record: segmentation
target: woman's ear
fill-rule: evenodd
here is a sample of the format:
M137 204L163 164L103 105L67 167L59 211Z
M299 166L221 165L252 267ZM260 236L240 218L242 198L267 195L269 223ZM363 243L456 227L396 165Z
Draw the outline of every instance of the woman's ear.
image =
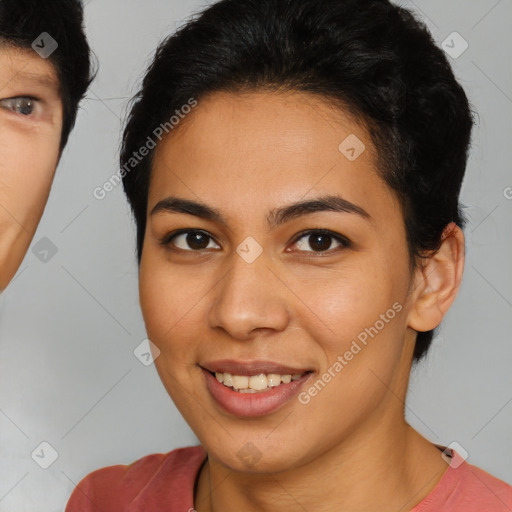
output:
M464 235L462 230L453 222L445 227L442 237L442 244L437 252L428 257L424 258L422 267L415 270L415 283L408 321L408 326L417 331L422 332L431 330L438 326L455 299L459 289L463 273L465 257Z

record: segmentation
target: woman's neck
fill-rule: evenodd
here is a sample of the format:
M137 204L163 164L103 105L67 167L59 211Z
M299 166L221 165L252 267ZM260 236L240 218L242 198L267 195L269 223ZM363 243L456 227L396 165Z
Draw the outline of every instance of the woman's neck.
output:
M309 510L320 512L347 510L352 512L373 510L406 512L423 500L432 490L448 468L441 456L440 451L403 421L397 428L396 424L391 431L383 425L384 431L363 433L328 451L303 465L273 474L259 473L235 472L210 456L201 471L197 484L194 503L197 512L228 512L242 510L249 512L275 512L277 506L281 511L291 512Z

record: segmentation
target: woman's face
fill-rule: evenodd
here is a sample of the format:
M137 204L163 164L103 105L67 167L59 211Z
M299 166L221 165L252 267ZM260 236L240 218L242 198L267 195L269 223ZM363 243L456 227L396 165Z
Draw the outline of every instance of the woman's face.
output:
M364 128L320 99L305 93L256 92L245 94L216 93L200 101L189 117L156 148L149 194L148 219L140 270L140 298L149 337L161 352L154 362L166 389L210 456L234 470L279 471L311 462L322 453L358 442L375 443L403 418L403 398L410 368L414 335L408 324L411 278L403 219L397 200L375 171L375 150ZM223 376L227 384L271 388L257 393L239 392L218 382L207 370L239 376ZM172 202L175 198L202 204L222 217L206 216L199 207L184 207ZM290 382L268 374L302 375ZM291 208L293 204L312 201L307 207ZM331 209L325 206L325 197L331 196ZM263 373L267 377L246 378Z
M62 104L59 93L59 82L53 65L30 49L21 49L8 46L0 46L0 291L4 289L18 268L31 241L44 210L59 157L59 149L62 127Z

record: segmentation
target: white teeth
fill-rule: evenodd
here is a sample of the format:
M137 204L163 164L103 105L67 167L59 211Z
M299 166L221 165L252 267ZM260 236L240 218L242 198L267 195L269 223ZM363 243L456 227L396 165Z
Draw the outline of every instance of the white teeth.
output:
M232 376L232 382L233 388L238 389L245 389L249 387L249 377L247 376L241 376L236 375Z
M218 381L228 387L232 387L233 389L242 393L252 393L266 391L273 387L279 386L282 382L286 384L301 378L302 374L296 374L292 375L288 374L284 375L274 374L261 374L250 376L244 376L234 375L227 373L215 372L215 376Z
M267 377L267 383L269 387L271 387L278 386L281 382L281 376L278 374L269 374Z
M255 375L250 377L248 382L248 386L250 389L257 390L261 390L267 388L267 377L263 374L259 374L261 375Z

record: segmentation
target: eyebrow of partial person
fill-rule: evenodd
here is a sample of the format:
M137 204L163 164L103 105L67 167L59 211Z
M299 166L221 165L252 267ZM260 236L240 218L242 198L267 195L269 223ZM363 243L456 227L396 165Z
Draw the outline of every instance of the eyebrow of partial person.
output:
M12 81L29 82L42 86L47 88L58 89L59 85L58 78L47 74L34 73L25 71L20 71L13 77Z
M272 228L299 217L317 212L330 211L355 214L369 221L373 218L362 208L338 196L328 195L298 202L272 210L267 217L268 224ZM229 225L223 214L218 210L200 202L170 196L158 202L151 211L151 216L161 212L172 213L182 213L192 215L204 219L216 222L224 226Z

